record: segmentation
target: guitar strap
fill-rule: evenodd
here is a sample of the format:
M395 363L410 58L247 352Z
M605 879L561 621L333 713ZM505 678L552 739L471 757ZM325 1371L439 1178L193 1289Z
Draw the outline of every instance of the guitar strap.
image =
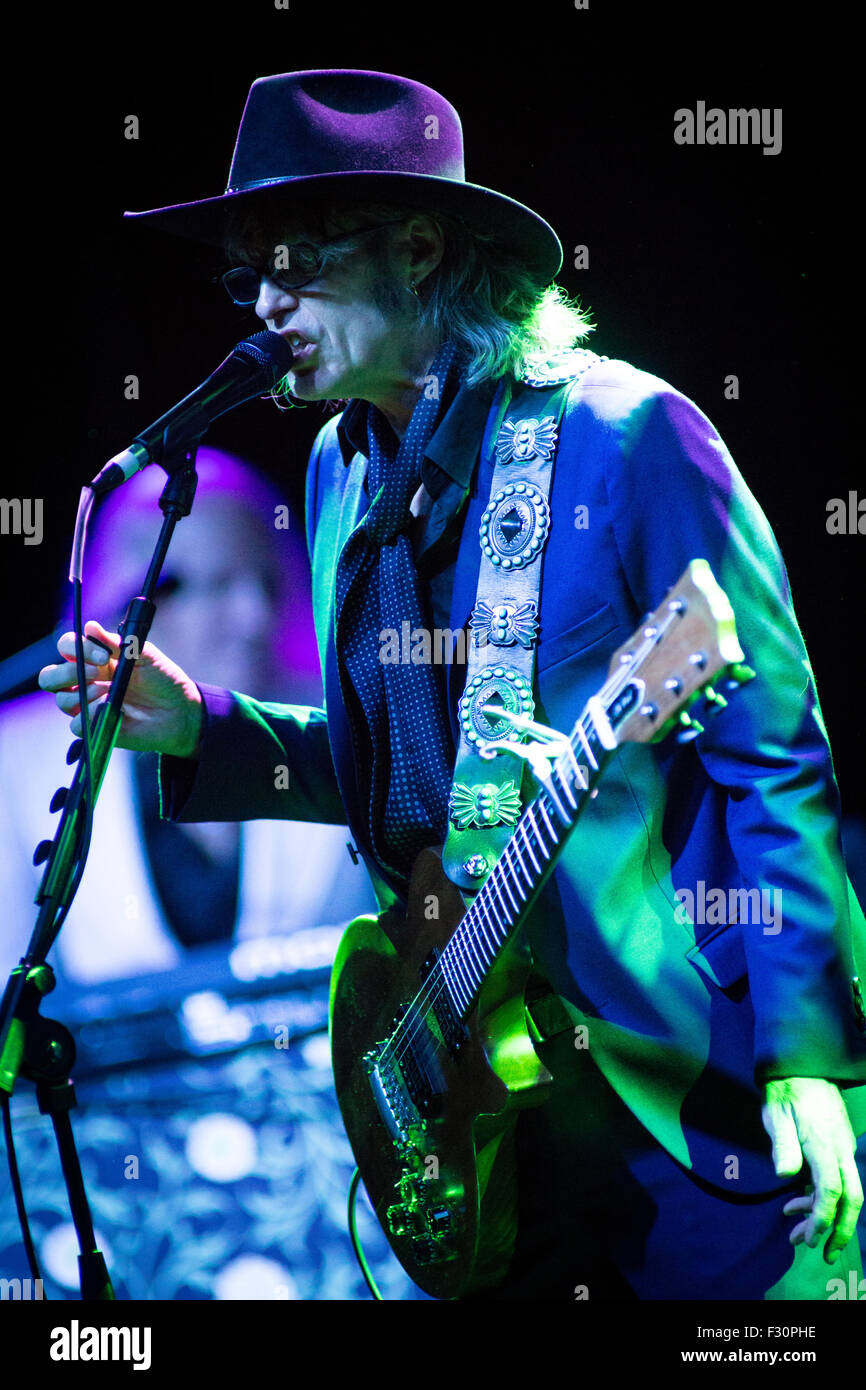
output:
M449 804L449 829L441 859L448 878L464 891L477 892L503 852L521 812L522 758L506 753L482 760L479 744L523 742L525 735L483 707L499 705L512 712L533 718L533 686L539 619L543 554L551 523L550 494L559 427L569 391L590 367L606 359L586 350L571 350L533 364L521 381L535 391L517 390L509 404L502 424L480 467L492 470L490 499L478 529L482 552L475 606L471 612L465 685L458 712L460 736Z

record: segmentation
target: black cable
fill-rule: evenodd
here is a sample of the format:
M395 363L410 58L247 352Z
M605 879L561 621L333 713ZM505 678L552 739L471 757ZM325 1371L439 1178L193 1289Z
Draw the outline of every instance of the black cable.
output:
M11 1116L11 1108L10 1095L4 1091L0 1095L3 1106L3 1123L11 1182L24 1244L32 1279L42 1282L38 1259L30 1228L23 1197L23 1193L14 1145Z
M348 1219L350 1236L353 1248L364 1278L373 1298L379 1301L384 1301L373 1278L361 1246L357 1231L355 1217L355 1201L360 1178L360 1170L356 1167L351 1181L348 1198Z

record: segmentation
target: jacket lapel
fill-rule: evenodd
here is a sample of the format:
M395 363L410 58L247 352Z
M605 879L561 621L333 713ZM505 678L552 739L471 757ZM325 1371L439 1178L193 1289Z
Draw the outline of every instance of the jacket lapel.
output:
M344 712L335 645L336 613L335 609L337 564L343 548L365 509L366 497L363 488L368 466L367 459L357 453L347 467L336 449L336 464L343 475L335 474L333 486L323 489L323 502L317 523L313 570L313 585L316 627L319 642L329 734L335 767L350 819L355 824L364 823L356 778L350 728Z

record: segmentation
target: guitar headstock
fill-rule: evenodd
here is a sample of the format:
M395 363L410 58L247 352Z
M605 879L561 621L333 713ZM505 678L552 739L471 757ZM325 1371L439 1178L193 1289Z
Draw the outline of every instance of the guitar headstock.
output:
M705 559L694 559L658 607L612 657L607 682L598 694L617 742L655 742L664 737L678 720L683 724L679 737L682 742L697 736L703 728L685 712L703 693L711 711L720 712L728 701L710 685L716 678L728 694L756 674L742 662L744 656L738 640L733 609Z

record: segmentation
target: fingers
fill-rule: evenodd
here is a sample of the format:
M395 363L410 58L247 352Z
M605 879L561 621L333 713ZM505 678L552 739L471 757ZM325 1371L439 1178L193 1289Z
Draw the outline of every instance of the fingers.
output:
M800 1212L812 1211L813 1200L811 1195L797 1197L787 1202L783 1208L784 1215L791 1215Z
M840 1175L842 1182L842 1194L836 1210L835 1227L824 1249L824 1258L830 1264L834 1263L839 1253L854 1235L860 1210L863 1204L864 1196L853 1153L840 1158Z
M85 674L89 682L99 675L112 670L111 661L120 654L120 635L108 633L96 620L90 620L85 625L84 657L85 661ZM59 653L66 659L63 663L46 666L39 672L38 683L41 689L51 692L77 690L75 671L75 641L73 632L66 632L60 638L57 644ZM74 712L59 703L59 707L68 713Z
M824 1248L824 1259L830 1264L851 1238L863 1199L862 1190L854 1159L854 1138L841 1098L837 1090L818 1127L816 1115L811 1125L805 1126L803 1150L811 1171L814 1189L812 1212L802 1238L812 1249L817 1246L825 1234L830 1233Z
M116 658L120 651L120 634L107 632L96 620L88 620L84 627L85 643L84 641L85 659L97 665L106 665L111 658ZM58 641L58 651L69 660L75 661L75 652L74 633L66 632Z
M815 1248L819 1243L823 1235L833 1228L837 1213L843 1194L843 1188L838 1163L834 1163L832 1171L823 1159L818 1162L818 1170L810 1163L815 1183L815 1190L812 1197L811 1214L804 1224L802 1238L810 1248Z
M56 703L61 712L69 716L79 714L81 704L80 693L77 687L73 689L60 691L55 697ZM86 687L87 706L92 706L105 696L110 687L110 682L94 680Z
M85 637L98 646L100 657L103 650L107 650L111 657L117 658L120 653L120 634L108 631L97 620L88 620L85 624L84 629Z
M836 1154L825 1152L807 1154L816 1182L814 1189L810 1187L809 1195L802 1195L787 1202L783 1208L784 1215L808 1213L806 1219L798 1223L790 1233L789 1239L794 1246L804 1243L815 1249L828 1231L829 1235L822 1255L828 1264L834 1264L840 1252L853 1237L864 1198L853 1152Z

